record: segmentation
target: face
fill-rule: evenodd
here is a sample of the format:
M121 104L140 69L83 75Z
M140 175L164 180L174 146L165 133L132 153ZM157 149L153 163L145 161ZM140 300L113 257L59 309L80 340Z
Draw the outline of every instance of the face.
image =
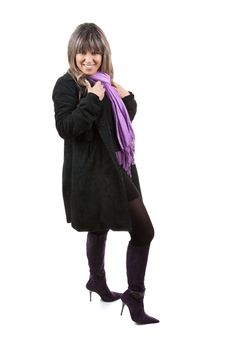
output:
M102 61L102 55L94 52L88 51L85 52L76 54L76 63L78 67L84 74L89 75L95 74L99 69L101 65Z

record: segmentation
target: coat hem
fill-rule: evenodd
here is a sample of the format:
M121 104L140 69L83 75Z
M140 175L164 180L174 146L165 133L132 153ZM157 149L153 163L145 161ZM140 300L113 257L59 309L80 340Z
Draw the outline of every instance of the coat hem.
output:
M87 228L86 226L86 228L78 226L77 226L71 222L68 223L70 223L72 228L79 232L97 231L107 230L118 231L126 231L128 232L133 228L129 226L128 227L124 226L125 227L115 227L110 225L106 227L107 226L102 227L98 227L90 228L92 227Z

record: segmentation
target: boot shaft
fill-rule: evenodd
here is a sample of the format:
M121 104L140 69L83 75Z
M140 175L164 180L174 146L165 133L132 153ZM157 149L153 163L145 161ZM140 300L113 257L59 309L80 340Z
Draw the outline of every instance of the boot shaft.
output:
M148 258L149 253L150 245L144 246L133 246L129 243L127 250L126 263L127 273L128 285L130 290L138 292L144 292L145 290L144 279L145 281L145 275Z
M95 275L99 276L103 276L105 274L104 267L105 249L106 247L107 233L102 234L100 235L88 232L87 236L86 247L86 252L90 271L90 275L95 276Z

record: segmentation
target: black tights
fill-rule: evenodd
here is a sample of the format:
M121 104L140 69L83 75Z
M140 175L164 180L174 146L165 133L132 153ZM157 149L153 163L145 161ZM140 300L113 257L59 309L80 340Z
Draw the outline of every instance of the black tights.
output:
M131 217L132 223L132 229L129 233L131 237L130 244L136 246L144 246L149 245L152 240L154 236L154 229L147 211L140 196L139 197L128 202L129 204L129 209ZM101 235L101 234L105 234L109 231L107 230L103 230L105 231L90 231L90 233Z

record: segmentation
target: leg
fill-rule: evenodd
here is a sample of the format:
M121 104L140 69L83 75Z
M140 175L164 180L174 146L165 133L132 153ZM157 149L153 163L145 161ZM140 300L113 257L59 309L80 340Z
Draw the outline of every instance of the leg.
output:
M105 249L108 230L104 231L92 231L88 232L87 237L86 250L90 272L90 277L85 287L90 291L90 301L91 299L91 293L95 292L99 294L103 301L109 302L114 301L120 299L121 293L111 292L107 285L104 266Z
M123 303L122 312L125 304L128 306L132 320L140 324L156 323L160 321L147 315L144 310L144 302L143 304L145 290L144 281L148 257L150 244L154 236L154 230L149 216L141 198L139 197L129 202L130 213L132 220L132 229L130 233L131 237L127 250L126 265L127 270L128 288L122 295L121 299Z
M129 202L129 208L132 221L132 230L129 232L131 237L130 244L134 246L144 246L149 245L154 237L154 229L148 213L143 203L142 199L139 197L135 199L130 201Z

